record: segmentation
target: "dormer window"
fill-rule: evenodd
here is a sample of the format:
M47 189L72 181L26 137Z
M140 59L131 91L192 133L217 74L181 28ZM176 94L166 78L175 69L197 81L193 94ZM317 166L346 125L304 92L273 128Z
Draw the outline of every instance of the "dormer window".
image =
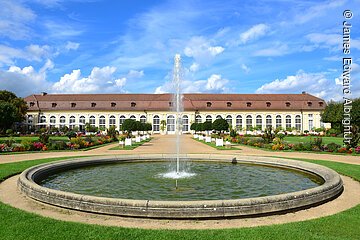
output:
M52 108L55 108L57 105L57 103L52 103Z
M247 107L251 107L252 103L250 102L245 103L247 104Z
M30 104L30 107L32 107L36 104L34 102L30 102L29 106Z
M91 102L91 107L95 107L96 105L97 104L93 102L92 104Z
M131 107L136 107L136 103L135 102L131 102Z
M227 107L231 107L232 105L232 103L231 102L227 102Z
M173 102L169 102L169 107L173 107L174 106Z
M308 101L310 102L307 102L307 104L310 108L312 106L312 102Z
M286 104L286 107L290 107L291 103L289 102L284 103Z
M212 105L212 103L211 102L207 102L207 107L211 107Z
M71 103L71 107L74 108L76 107L76 103Z
M113 101L111 104L111 107L115 107L116 105L115 101L114 103Z
M319 104L320 107L323 107L324 103L320 101Z
M271 106L271 102L266 102L266 106L269 107Z

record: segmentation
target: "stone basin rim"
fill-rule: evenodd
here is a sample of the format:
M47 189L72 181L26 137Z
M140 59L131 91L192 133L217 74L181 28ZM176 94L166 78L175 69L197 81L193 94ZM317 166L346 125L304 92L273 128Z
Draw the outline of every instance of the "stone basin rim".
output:
M163 218L212 218L239 217L255 215L265 215L302 208L310 207L333 199L340 195L343 189L342 181L338 173L326 167L311 163L293 160L269 157L261 157L238 155L200 154L181 154L179 158L185 158L194 161L207 161L228 162L230 165L232 160L235 156L238 162L271 166L290 169L307 172L321 177L324 181L322 185L312 188L295 192L261 197L237 199L176 201L142 200L111 198L92 196L73 193L56 190L40 186L35 182L40 178L58 171L86 166L120 162L157 161L176 157L172 154L149 154L145 155L132 155L110 156L78 158L73 159L42 164L26 169L20 176L18 182L18 187L24 194L33 199L56 206L89 212L114 215L138 217Z

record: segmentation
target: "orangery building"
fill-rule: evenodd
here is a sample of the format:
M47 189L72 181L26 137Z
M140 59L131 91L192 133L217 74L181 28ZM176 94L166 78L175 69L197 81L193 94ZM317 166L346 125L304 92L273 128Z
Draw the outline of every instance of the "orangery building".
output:
M162 120L166 121L166 133L171 134L175 133L177 118L174 110L174 106L172 94L51 94L44 93L31 95L25 98L29 107L26 122L30 130L42 127L54 127L61 128L66 126L71 129L77 127L80 131L84 130L86 123L104 130L114 125L119 131L125 119L131 119L151 123L153 133L160 133ZM322 123L320 114L326 105L324 100L304 92L300 94L183 94L182 99L183 110L180 115L182 123L182 133L190 132L190 125L194 122L214 121L219 118L226 119L233 129L240 131L255 129L262 130L269 126L275 128L280 127L300 132L322 127L330 127Z

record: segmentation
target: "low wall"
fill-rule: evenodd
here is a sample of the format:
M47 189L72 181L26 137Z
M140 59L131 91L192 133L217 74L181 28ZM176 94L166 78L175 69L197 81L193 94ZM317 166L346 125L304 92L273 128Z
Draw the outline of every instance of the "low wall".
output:
M328 168L318 165L305 162L267 157L260 157L236 155L224 155L192 154L182 155L179 157L194 161L219 161L231 163L232 159L236 156L238 162L264 165L298 170L317 175L324 180L324 184L317 187L301 191L271 196L251 198L228 200L184 201L166 201L121 199L97 197L72 193L46 188L36 184L47 176L57 172L85 166L105 164L120 162L147 161L162 161L166 159L174 158L174 155L156 154L148 155L126 155L111 157L96 157L76 159L44 164L35 166L24 171L20 176L18 183L18 188L29 197L42 202L61 207L89 212L124 216L158 218L182 219L242 217L274 214L279 212L300 209L326 202L340 195L343 190L343 184L339 174Z

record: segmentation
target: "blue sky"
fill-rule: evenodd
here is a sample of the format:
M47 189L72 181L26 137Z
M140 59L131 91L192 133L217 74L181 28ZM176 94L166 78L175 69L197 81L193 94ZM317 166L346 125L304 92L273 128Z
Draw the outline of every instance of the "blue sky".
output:
M342 52L342 23L345 19L342 14L345 9L350 9L354 15L349 21L352 25L351 32L351 55L353 59L351 76L353 97L360 97L360 68L358 64L360 60L360 0L307 1L289 0L230 1L194 0L113 1L81 0L66 1L58 0L0 0L0 89L10 90L22 97L43 91L51 93L156 93L171 92L171 82L174 54L181 53L183 69L183 82L182 87L184 92L214 93L299 93L305 91L328 100L333 99L338 100L342 98L341 76L342 72L342 57L346 57Z

